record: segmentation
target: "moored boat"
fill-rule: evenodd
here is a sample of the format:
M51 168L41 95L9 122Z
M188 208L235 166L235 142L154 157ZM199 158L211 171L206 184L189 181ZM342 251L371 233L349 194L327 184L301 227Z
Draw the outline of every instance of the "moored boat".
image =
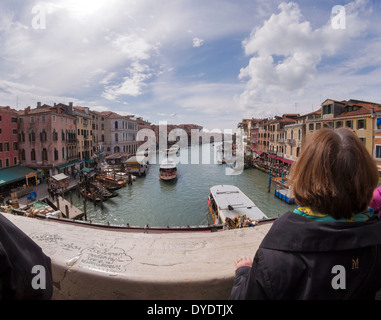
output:
M164 159L160 166L159 173L159 178L165 181L168 181L176 179L178 174L176 164L175 162L167 158L165 159Z
M208 200L208 205L214 224L223 223L225 229L247 227L256 225L261 220L268 219L268 217L238 188L232 185L217 185L210 188Z
M127 183L128 182L123 179L119 178L115 178L111 176L101 175L97 176L96 179L104 185L107 189L112 190L116 190L126 186Z

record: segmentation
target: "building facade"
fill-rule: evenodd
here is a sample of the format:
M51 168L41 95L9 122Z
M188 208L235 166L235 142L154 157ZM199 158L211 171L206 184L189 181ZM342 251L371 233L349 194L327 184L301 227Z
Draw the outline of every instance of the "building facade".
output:
M0 169L13 166L19 164L18 138L18 115L17 111L13 109L8 106L4 107L0 107Z
M21 164L32 168L41 170L43 176L47 177L59 173L59 170L66 168L66 164L77 159L77 151L76 128L74 122L75 118L65 112L62 107L57 106L41 105L39 102L36 109L27 108L18 112L19 140L19 151Z

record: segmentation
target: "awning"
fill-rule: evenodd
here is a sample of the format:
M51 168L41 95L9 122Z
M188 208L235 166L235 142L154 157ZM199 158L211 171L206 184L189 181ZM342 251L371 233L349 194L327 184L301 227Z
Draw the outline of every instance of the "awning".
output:
M85 167L83 169L82 167L82 172L87 173L89 173L95 170L93 168L89 168Z
M74 161L72 161L64 164L58 165L55 167L59 170L64 169L64 168L72 166L80 162L81 161L76 160Z
M279 160L286 163L291 164L295 163L294 162L294 161L288 159L277 157L278 159Z
M51 177L52 178L56 180L56 181L60 181L68 178L69 177L62 173L60 174L58 174Z
M34 174L38 173L37 172L37 171L27 167L19 166L12 166L14 167L3 168L5 169L0 169L0 186L6 185L15 182L20 181L26 179L27 175Z

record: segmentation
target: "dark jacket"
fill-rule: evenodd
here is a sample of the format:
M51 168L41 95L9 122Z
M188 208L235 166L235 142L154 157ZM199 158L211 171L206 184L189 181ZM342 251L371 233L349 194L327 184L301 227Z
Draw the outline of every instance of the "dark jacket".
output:
M275 221L260 245L255 255L252 268L248 267L242 267L236 270L236 274L230 299L375 299L375 294L381 287L381 220L373 218L366 222L318 222L294 213L288 212Z
M51 299L53 291L53 285L50 258L44 254L41 248L30 238L1 214L0 215L0 299Z

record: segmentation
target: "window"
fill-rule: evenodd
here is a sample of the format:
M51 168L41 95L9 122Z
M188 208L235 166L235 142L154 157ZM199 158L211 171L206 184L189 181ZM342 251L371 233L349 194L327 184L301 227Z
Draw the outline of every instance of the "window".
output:
M378 121L376 123L378 131L379 130L381 130L381 118L379 118L375 121Z
M3 166L2 160L0 158L0 168L4 167Z
M316 130L320 130L321 128L321 123L316 123Z
M15 134L13 135L17 134L17 129L12 129L12 134Z
M57 129L53 129L53 132L52 137L53 141L58 141L58 134L56 130Z
M4 152L10 151L9 150L9 144L10 143L6 142L4 144Z
M54 114L52 117L52 121L55 122L56 122L56 116Z
M32 149L31 152L31 160L34 161L36 160L36 156L35 149Z
M45 116L46 115L42 115L41 117L41 121L44 122L46 121Z
M366 120L364 119L359 119L361 120L357 120L357 129L366 129Z
M3 145L0 141L0 152L4 151L3 150Z
M33 115L30 119L30 123L34 123L35 121L34 122L34 118Z
M19 141L21 142L25 142L25 135L23 130L21 130L19 136Z
M314 124L312 123L310 124L309 125L309 130L312 131L314 130Z
M45 130L46 129L42 129L42 132L40 134L40 141L42 142L47 141L47 134Z
M46 148L43 148L41 155L42 155L42 161L47 161L48 160L48 156Z
M118 129L118 123L119 122L115 121L115 129Z
M364 145L365 147L366 143L366 138L359 138L362 142Z
M376 148L376 158L381 158L381 145L377 145Z
M17 161L18 163L17 158L18 157L14 157L13 161L14 165L17 165Z
M346 121L345 122L345 127L347 128L351 128L352 130L353 126L353 121L352 120L348 120Z
M61 140L64 141L65 141L65 132L62 128L61 136Z
M26 150L22 149L21 154L21 160L24 161L25 161L25 151Z
M5 158L5 166L7 167L11 166L10 165L8 157L6 160Z
M65 159L65 149L66 148L62 147L62 159Z
M118 135L119 134L115 133L115 141L118 142Z
M58 159L58 151L55 147L54 152L54 160L57 161Z
M333 112L333 105L331 104L329 105L327 105L323 106L323 115L328 114L332 114Z
M11 120L12 123L17 123L17 118L12 117ZM20 120L22 119L24 118L20 118Z
M29 132L29 141L31 142L35 142L35 133L33 129Z
M338 128L343 127L343 122L341 121L337 121L335 124L335 128L337 129Z
M18 143L17 142L13 142L13 150L16 151L18 150Z

